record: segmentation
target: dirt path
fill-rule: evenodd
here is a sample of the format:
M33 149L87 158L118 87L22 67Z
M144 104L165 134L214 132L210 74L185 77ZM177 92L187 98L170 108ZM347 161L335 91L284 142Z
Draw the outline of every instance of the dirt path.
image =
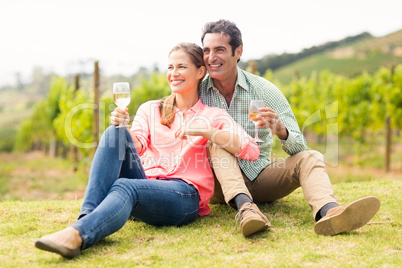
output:
M0 187L1 192L0 199L22 199L26 200L49 199L79 199L83 197L85 189L86 181L85 175L73 173L68 160L50 158L41 152L31 152L22 154L17 153L9 154L0 154L0 178L2 187Z
M394 170L388 173L383 170L374 168L367 167L361 168L360 167L342 166L335 167L327 166L327 170L330 177L334 175L339 176L351 175L354 176L366 176L378 178L402 180L402 170Z

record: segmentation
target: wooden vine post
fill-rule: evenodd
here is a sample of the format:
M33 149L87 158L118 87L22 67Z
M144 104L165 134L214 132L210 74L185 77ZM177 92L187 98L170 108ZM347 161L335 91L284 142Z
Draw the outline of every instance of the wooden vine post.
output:
M71 154L73 169L75 173L78 169L78 147L73 144L71 144ZM78 90L79 90L80 84L80 78L79 74L76 74L74 77L74 85L73 98L75 98L75 95Z
M100 114L99 107L99 97L100 99L99 88L100 83L99 68L98 61L95 61L94 64L94 101L95 105L94 112L93 133L93 135L94 141L96 145L95 150L98 145L99 141L99 112Z
M390 171L391 162L392 144L392 131L391 120L391 116L388 111L386 111L385 126L385 137L386 141L385 142L385 160L384 158L385 164L384 162L385 171L388 172ZM390 83L393 84L394 66L393 64L390 68Z
M257 62L253 60L252 60L250 61L249 62L248 71L253 74L257 74L258 73L257 66Z

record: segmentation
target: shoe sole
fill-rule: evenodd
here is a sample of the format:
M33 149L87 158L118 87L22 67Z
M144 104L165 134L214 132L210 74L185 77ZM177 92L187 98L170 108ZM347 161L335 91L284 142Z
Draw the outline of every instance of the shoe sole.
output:
M71 259L80 255L80 249L70 249L55 243L52 241L48 239L43 239L43 238L35 241L35 247L42 250L48 251L54 253L56 253L66 258L67 258Z
M241 225L242 232L245 237L249 236L258 232L261 232L268 229L268 225L264 221L259 218L252 218L243 223L242 227Z
M346 206L345 210L339 214L325 219L323 219L317 222L314 228L316 234L328 236L329 235L335 235L340 233L357 229L363 226L372 219L379 209L380 205L380 202L378 198L373 196L369 196L355 201Z

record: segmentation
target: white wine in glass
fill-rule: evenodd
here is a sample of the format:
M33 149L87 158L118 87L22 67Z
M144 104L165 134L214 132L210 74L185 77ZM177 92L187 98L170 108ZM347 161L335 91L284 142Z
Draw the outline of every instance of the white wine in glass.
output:
M113 89L114 101L117 106L123 109L128 106L129 102L130 104L131 99L130 94L131 96L129 83L125 82L118 82L113 84ZM119 124L116 128L131 127L125 122Z
M251 100L249 107L249 116L250 118L253 122L255 126L255 135L254 140L257 142L264 142L258 136L258 128L257 123L261 120L257 118L258 113L259 115L258 109L264 106L264 104L263 100Z

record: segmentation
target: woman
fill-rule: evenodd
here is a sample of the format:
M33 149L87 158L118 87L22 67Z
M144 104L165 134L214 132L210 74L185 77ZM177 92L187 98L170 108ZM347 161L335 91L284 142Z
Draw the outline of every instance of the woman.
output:
M138 110L131 129L117 128L111 125L104 133L94 157L89 176L88 184L78 220L70 226L63 230L36 240L35 246L40 249L56 253L68 258L77 257L82 250L92 246L102 239L122 228L129 218L133 217L148 224L180 226L194 221L196 217L208 214L210 210L208 203L213 194L214 184L213 174L209 165L206 153L207 142L210 141L237 156L252 161L257 160L259 153L259 147L231 117L223 110L206 106L198 99L198 87L206 72L201 48L194 44L183 43L174 47L169 55L167 78L173 94L164 100L145 102ZM112 113L111 120L112 125L118 125L122 121L128 120L129 116L127 109L116 108Z

